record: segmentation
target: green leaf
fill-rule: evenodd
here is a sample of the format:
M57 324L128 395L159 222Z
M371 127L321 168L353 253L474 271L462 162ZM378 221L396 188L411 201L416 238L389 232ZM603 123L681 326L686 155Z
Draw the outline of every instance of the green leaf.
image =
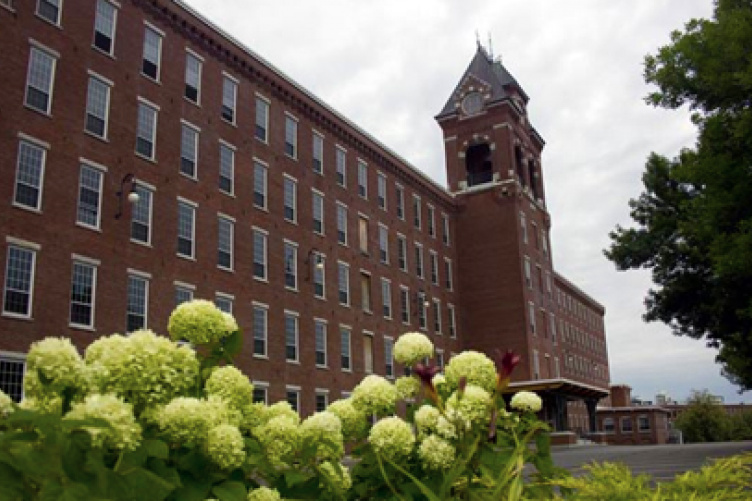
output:
M169 448L166 442L161 440L153 439L148 440L144 440L141 446L146 452L148 456L154 457L162 459L169 459Z
M215 494L220 501L246 501L247 496L247 492L244 485L242 483L235 481L227 481L215 486L212 489L212 493Z
M311 478L311 474L306 474L299 471L292 470L285 472L284 476L286 484L291 487L295 485L306 481Z
M233 356L238 354L242 350L243 338L240 330L237 330L229 336L224 339L223 348L227 355Z
M135 499L140 499L152 501L160 501L166 498L172 492L176 489L176 485L143 468L135 468L124 476L129 486L129 494Z
M189 475L182 475L181 480L182 486L177 488L173 493L170 500L179 501L206 501L212 486L211 481L205 478L197 479Z

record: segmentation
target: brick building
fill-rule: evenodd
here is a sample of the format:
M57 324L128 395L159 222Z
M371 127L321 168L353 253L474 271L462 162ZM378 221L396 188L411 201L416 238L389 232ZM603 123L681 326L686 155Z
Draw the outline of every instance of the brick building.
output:
M3 304L0 319L0 386L19 399L24 353L33 341L49 335L68 336L82 349L96 337L146 327L164 333L169 314L176 304L192 297L210 299L235 315L248 340L238 363L256 384L256 398L287 399L307 414L346 393L368 372L392 377L402 371L392 360L393 339L408 330L424 331L437 345L437 365L463 349L513 349L524 357L514 385L541 390L546 404L544 415L559 430L595 430L595 402L608 395L609 376L602 306L554 270L541 160L544 141L527 120L527 94L507 70L480 47L437 118L445 138L448 187L442 187L267 62L178 0L0 0L0 42L6 49L0 66L4 91L0 98L0 213Z

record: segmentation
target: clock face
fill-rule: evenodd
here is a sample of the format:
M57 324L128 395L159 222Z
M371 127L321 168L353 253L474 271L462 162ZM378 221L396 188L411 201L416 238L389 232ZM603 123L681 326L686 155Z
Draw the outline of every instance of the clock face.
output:
M469 115L473 115L478 113L482 110L483 106L483 99L481 94L477 92L471 92L464 97L462 101L462 109L465 114Z

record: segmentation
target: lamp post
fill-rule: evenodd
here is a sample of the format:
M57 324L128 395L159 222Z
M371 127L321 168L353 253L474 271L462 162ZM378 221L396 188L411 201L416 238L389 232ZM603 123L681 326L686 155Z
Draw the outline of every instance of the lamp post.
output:
M123 213L123 197L125 190L126 183L130 183L130 190L128 191L127 198L128 202L132 204L138 203L140 197L136 190L135 177L132 173L127 173L123 178L121 182L120 189L116 194L119 200L118 207L118 211L115 215L115 219L120 219Z

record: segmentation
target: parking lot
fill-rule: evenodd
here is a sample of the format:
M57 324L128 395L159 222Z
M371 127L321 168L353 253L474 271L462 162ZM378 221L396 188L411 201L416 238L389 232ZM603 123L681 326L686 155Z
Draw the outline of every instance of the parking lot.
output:
M576 475L583 472L582 466L592 462L617 462L626 464L634 474L647 473L656 481L670 480L678 474L691 470L696 470L714 459L752 451L752 441L739 442L709 443L678 445L680 444L641 446L614 446L592 445L554 448L553 455L556 465L567 469Z

